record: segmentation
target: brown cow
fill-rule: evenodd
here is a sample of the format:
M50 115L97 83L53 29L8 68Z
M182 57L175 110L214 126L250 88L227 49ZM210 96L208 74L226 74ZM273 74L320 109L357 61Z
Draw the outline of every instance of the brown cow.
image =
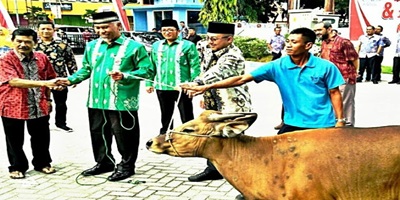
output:
M152 152L184 157L203 157L211 160L223 177L248 199L276 200L281 199L312 200L338 199L345 200L400 200L400 126L391 126L372 128L334 128L299 131L276 136L264 137L253 137L240 134L254 122L257 116L253 113L239 113L223 114L216 111L205 111L199 117L176 128L166 135L162 135L154 138L147 143L147 148ZM226 136L238 135L235 137L226 138Z

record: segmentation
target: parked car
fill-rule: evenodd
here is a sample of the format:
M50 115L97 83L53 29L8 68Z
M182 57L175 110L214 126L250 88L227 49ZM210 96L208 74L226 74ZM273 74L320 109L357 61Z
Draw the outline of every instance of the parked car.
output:
M152 44L157 41L164 39L162 35L160 33L156 32L143 32L125 31L120 32L125 35L127 37L129 37L138 42L143 44L148 52L151 52Z
M74 52L79 53L83 53L84 48L86 42L83 37L83 33L87 28L92 34L89 39L89 41L94 39L98 37L94 32L93 28L89 27L80 26L64 25L55 25L55 27L58 33L58 36L63 40L69 44L74 51Z

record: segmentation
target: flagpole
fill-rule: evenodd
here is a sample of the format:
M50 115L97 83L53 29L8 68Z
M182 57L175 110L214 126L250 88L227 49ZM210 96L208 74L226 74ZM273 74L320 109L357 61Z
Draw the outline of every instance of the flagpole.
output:
M17 27L20 27L20 22L18 10L18 5L17 0L14 0L14 6L16 10L16 15Z

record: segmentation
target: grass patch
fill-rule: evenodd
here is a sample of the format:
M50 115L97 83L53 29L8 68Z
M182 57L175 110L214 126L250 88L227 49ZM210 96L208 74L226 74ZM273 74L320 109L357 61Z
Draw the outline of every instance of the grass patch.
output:
M382 73L385 74L392 74L392 67L386 66L382 66Z

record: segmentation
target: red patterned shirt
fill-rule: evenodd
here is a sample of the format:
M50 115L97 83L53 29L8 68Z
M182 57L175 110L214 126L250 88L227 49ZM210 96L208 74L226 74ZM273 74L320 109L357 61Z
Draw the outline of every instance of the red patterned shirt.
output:
M27 119L33 119L49 115L49 108L47 102L47 94L49 89L47 87L25 88L13 87L8 84L3 84L0 87L0 116L10 118L26 120ZM31 80L48 80L56 78L56 74L49 60L45 54L38 52L34 52L31 58L23 57L18 55L12 50L0 58L0 82L5 83L15 78Z
M357 75L356 67L353 65L352 61L358 59L358 54L350 40L343 38L339 36L335 36L331 38L323 41L322 40L321 51L321 58L326 59L332 62L337 66L347 84L355 84Z

